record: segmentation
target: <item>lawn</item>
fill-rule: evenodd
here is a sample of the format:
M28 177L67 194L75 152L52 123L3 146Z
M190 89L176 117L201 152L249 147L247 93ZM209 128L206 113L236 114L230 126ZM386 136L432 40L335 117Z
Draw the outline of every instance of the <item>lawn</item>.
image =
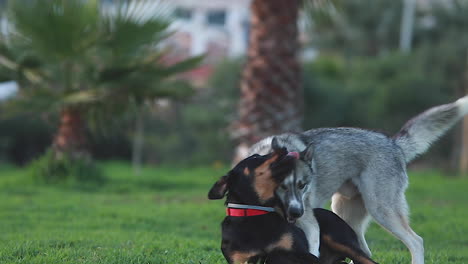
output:
M108 182L99 188L74 186L63 187L32 184L25 170L8 167L0 167L0 263L126 263L225 263L219 248L220 240L219 225L224 216L223 201L207 201L207 192L213 182L224 173L226 169L200 168L145 168L140 176L133 176L128 165L120 163L108 163L102 165L109 176ZM468 263L468 194L468 178L448 178L434 172L419 172L410 174L410 187L407 194L412 210L412 226L425 240L427 263ZM410 263L410 255L404 246L376 224L372 224L367 235L370 247L379 263Z

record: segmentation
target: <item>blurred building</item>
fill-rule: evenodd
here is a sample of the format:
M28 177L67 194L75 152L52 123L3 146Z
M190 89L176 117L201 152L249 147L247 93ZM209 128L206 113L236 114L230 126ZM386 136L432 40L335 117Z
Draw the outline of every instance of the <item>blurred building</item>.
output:
M165 42L171 51L171 59L176 60L182 59L190 56L205 55L205 63L197 69L186 74L188 78L199 84L203 84L207 80L214 70L213 65L227 57L236 57L244 55L247 50L248 42L249 20L249 8L251 0L237 0L233 1L217 0L204 1L194 0L171 0L165 2L168 6L168 10L173 20L170 29L176 32Z
M169 16L172 21L170 28L174 33L165 44L172 49L174 53L184 57L205 54L208 59L219 60L218 58L239 56L245 54L247 48L249 17L249 7L251 0L237 0L233 1L219 0L199 1L201 0L155 0L144 5L148 8L137 10L138 16L152 15L159 13L165 16ZM101 0L104 8L104 12L113 12L113 7L116 0Z
M204 1L194 0L172 0L168 3L174 22L170 27L178 32L172 38L173 44L179 48L181 52L191 55L195 55L206 54L208 58L213 57L213 59L224 57L232 57L245 54L247 48L249 17L249 10L250 0L237 0L233 1L217 0Z
M6 33L7 20L6 19L5 15L3 11L5 10L6 4L6 0L0 0L0 34Z
M170 28L173 33L164 43L169 52L166 59L169 63L193 56L200 55L205 55L205 63L200 67L186 74L187 77L197 83L202 83L206 81L213 71L213 65L227 57L237 57L245 54L248 46L249 16L249 9L251 0L236 0L232 1L220 0L211 0L207 1L193 0L155 0L147 4L148 8L140 10L138 15L152 14L158 12L165 16L169 16L172 21ZM116 0L101 0L104 7L104 12L113 12L113 4ZM157 7L156 11L153 7Z

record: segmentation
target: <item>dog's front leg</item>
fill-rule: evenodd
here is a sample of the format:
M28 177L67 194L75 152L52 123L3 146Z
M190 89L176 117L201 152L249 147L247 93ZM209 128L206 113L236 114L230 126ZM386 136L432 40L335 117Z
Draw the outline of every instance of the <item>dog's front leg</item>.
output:
M305 234L308 241L309 247L309 252L315 256L319 257L320 237L320 231L318 223L315 217L313 212L313 208L305 208L305 211L302 217L297 220L296 225L303 230Z

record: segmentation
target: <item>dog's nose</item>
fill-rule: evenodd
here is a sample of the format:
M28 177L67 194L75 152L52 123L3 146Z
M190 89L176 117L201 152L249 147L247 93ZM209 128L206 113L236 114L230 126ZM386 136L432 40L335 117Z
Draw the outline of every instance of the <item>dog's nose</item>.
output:
M304 210L303 212L303 208L297 207L290 207L288 211L290 217L297 218L298 218L303 215Z

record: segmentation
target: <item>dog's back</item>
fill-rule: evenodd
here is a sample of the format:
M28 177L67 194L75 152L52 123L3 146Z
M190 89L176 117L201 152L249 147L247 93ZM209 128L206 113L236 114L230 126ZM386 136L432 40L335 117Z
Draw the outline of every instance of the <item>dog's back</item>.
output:
M357 186L361 186L362 182L368 180L361 177L364 171L371 169L377 172L383 172L373 174L373 181L379 182L379 186L387 186L391 184L399 183L399 188L406 188L407 184L405 157L403 152L395 143L393 139L381 133L355 128L335 128L331 129L321 129L308 131L303 134L309 139L307 143L313 152L313 163L315 171L317 171L317 183L326 185L317 187L321 195L329 197L349 179ZM392 175L399 178L397 181L395 178L388 179L387 175Z
M406 188L407 180L404 173L405 169L405 156L403 152L393 139L381 133L357 128L321 128L307 131L300 134L285 134L274 137L279 141L281 146L285 146L291 151L303 151L306 149L313 149L313 170L318 172L314 179L310 178L310 173L298 173L296 177L309 177L308 179L295 179L298 181L302 180L307 182L314 180L319 185L317 189L320 193L319 196L331 196L346 180L351 180L354 184L359 185L360 177L363 171L370 167L379 171L386 171L401 178L397 181L402 188ZM263 140L252 147L252 152L266 152L271 151L271 143L272 137ZM383 186L395 183L394 178L390 181L384 176L388 174L376 174L374 180L379 181ZM296 167L299 170L304 168Z

